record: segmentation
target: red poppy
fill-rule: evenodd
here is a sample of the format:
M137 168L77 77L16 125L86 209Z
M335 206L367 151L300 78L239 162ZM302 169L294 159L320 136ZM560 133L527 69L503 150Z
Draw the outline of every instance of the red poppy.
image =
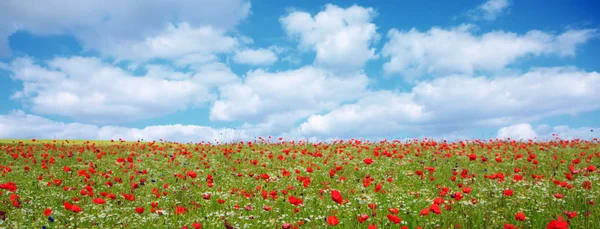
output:
M191 178L195 178L197 177L197 173L195 171L189 170L191 171L187 171L186 175L190 177Z
M142 214L144 212L144 208L142 207L136 207L135 210L138 214Z
M560 199L564 198L564 195L559 193L555 193L557 194L553 194L554 197L558 199Z
M564 214L567 215L567 216L569 219L577 217L578 213L577 215L577 212L564 211Z
M72 211L75 213L79 213L83 211L82 210L78 205L72 205L71 210Z
M135 196L131 194L127 194L123 193L122 196L124 198L129 201L134 201L136 200Z
M373 159L369 158L366 158L362 161L366 164L369 165L373 163L374 162Z
M441 215L441 210L439 206L440 205L434 204L430 206L429 210L434 212L434 213L439 215L440 213Z
M331 190L331 196L332 200L339 204L342 204L343 202L343 198L341 194L338 190Z
M402 219L397 216L392 214L388 214L387 217L389 220L395 224L399 224L400 223Z
M176 206L175 213L176 214L184 214L187 210L187 208L180 206Z
M67 210L71 210L72 208L72 204L68 202L63 202L64 208Z
M335 216L330 216L328 217L327 218L327 223L332 226L335 226L339 224L339 221L337 217Z
M506 196L512 196L514 193L514 191L509 189L507 189L503 191L503 195Z
M587 190L591 190L592 188L592 183L589 181L584 181L583 184L583 188Z
M201 229L202 228L202 224L197 222L196 222L192 224L192 228L193 227L196 229Z
M515 214L515 220L520 221L524 221L526 218L525 214L523 212L519 212Z
M553 220L548 223L546 228L549 229L568 229L569 223L563 220L564 219L560 216L559 215L557 220Z
M297 198L293 196L289 196L288 199L290 203L296 206L297 206L303 203L303 200L299 198Z
M107 203L105 202L107 201L101 198L96 198L92 200L94 201L93 202L100 205Z
M365 214L360 214L362 215L358 216L358 220L360 223L364 223L369 217L369 216Z
M48 209L45 209L43 214L45 214L43 215L47 217L50 216L52 214L52 210L50 208L46 208Z

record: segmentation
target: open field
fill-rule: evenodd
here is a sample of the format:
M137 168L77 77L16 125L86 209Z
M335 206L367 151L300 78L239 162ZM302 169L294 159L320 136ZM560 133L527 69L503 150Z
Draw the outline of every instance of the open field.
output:
M545 142L487 141L468 141L449 143L424 140L407 142L393 141L371 142L355 140L325 144L279 141L275 143L251 142L215 145L144 142L77 141L1 140L0 145L0 228L297 228L568 228L600 228L600 190L599 186L600 146L599 141L559 140Z

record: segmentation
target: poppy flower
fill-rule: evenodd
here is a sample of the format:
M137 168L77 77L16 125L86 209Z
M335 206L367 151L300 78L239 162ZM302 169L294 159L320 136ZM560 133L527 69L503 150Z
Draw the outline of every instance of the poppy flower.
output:
M358 220L360 223L364 223L369 217L369 216L365 214L360 214L362 215L358 216Z
M43 214L45 214L43 215L47 217L50 216L52 213L52 209L48 208L46 209L45 209Z
M373 159L369 158L366 158L362 161L366 164L369 165L373 163L374 162Z
M515 214L515 220L520 221L524 221L526 218L525 214L523 212L519 212Z
M553 220L548 223L546 228L549 229L568 229L569 223L563 220L564 219L560 216L559 215L557 220Z
M293 196L289 196L288 199L290 203L296 206L297 206L303 203L303 200L299 198L297 198Z
M583 188L586 190L591 190L592 188L592 183L589 181L584 181L583 184Z
M201 229L202 228L202 224L200 223L196 222L192 224L192 227L196 229Z
M78 205L72 205L71 210L72 211L75 213L79 213L83 211L82 210Z
M136 207L135 210L138 214L142 214L144 212L144 208L142 207Z
M506 196L513 196L514 192L513 190L507 189L503 191L503 195Z
M441 210L439 206L440 205L434 204L430 206L429 210L435 213L435 214L439 214L437 215L441 214Z
M395 224L399 224L400 223L402 219L397 216L392 214L388 214L387 216L388 220L389 220Z
M567 215L567 216L569 219L577 217L578 213L577 215L577 212L564 211L564 214Z
M71 210L73 205L71 203L67 202L63 202L63 205L66 210Z
M343 198L341 194L338 190L332 190L331 192L331 196L332 200L339 204L342 204L343 202Z
M131 194L127 194L123 193L122 196L124 198L129 201L134 201L136 200L135 196Z
M92 200L94 201L93 202L100 205L107 203L105 202L107 201L101 198L96 198Z
M337 217L335 216L330 216L328 217L327 218L327 223L332 226L335 226L339 224L339 221Z
M558 199L560 199L564 198L564 195L559 193L555 193L557 194L553 194L554 197Z
M197 173L195 171L189 170L191 171L187 171L186 175L190 177L191 178L195 178L197 177Z
M175 210L175 214L184 214L187 210L187 208L180 206L176 206Z

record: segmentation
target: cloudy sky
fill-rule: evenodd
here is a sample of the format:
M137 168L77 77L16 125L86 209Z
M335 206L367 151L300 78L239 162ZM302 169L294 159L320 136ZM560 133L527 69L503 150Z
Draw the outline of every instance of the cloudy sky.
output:
M564 138L600 138L600 3L594 0L516 1L510 0L418 1L324 1L168 0L26 0L0 0L0 138L103 139L198 141L253 139L258 136L324 140L356 137L370 139L428 137L449 139L494 138L552 138L552 133Z

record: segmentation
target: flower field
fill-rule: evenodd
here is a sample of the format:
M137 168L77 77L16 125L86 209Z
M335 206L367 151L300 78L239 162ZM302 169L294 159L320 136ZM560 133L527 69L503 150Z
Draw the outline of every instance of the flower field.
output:
M224 144L182 144L174 142L107 142L31 141L0 142L0 228L412 228L600 228L600 168L600 145L597 139L591 141L575 140L531 141L477 140L450 142L427 140L373 142L356 140L315 143L260 138L256 141Z

